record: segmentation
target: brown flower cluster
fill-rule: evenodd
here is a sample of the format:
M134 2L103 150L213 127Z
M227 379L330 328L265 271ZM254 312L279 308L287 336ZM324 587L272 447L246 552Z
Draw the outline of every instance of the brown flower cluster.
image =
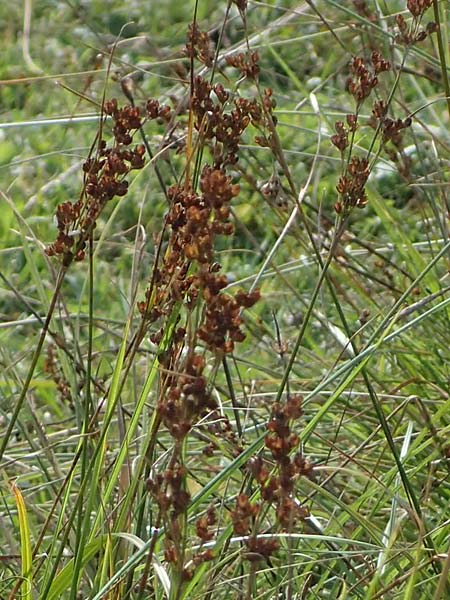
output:
M242 341L245 337L239 327L241 323L240 310L252 306L259 298L259 291L251 294L239 293L234 297L221 292L228 282L225 276L219 273L221 266L214 261L214 243L217 235L232 235L234 225L229 221L230 211L230 202L239 193L239 187L233 184L223 169L218 169L205 165L200 180L201 195L177 186L172 186L168 191L171 206L167 219L172 231L169 249L164 259L162 267L158 270L156 298L151 313L146 315L149 321L154 321L163 314L169 314L175 302L183 299L189 308L193 308L200 296L204 301L206 306L204 323L199 329L198 335L213 351L232 352L234 341ZM188 274L190 262L198 263L197 273ZM143 302L138 306L144 315L147 310L147 302Z
M159 513L165 524L165 558L184 579L191 578L198 564L214 558L210 550L188 553L183 542L184 518L190 498L186 485L183 448L188 435L193 429L204 438L200 425L208 430L213 440L218 438L236 453L243 450L228 419L220 413L208 379L208 354L216 365L246 337L242 329L242 310L254 305L260 297L259 291L230 294L225 292L228 281L216 259L217 236L232 236L234 229L231 220L231 205L240 190L226 169L237 162L243 135L249 125L261 126L265 117L266 106L257 101L232 96L221 83L214 85L197 74L193 78L189 104L192 139L186 145L190 162L192 149L201 160L210 155L201 168L196 165L195 177L186 169L184 181L171 186L167 191L169 206L164 231L158 243L157 260L145 300L139 303L144 332L157 323L162 326L150 336L151 341L161 346L158 357L161 367L160 394L156 403L159 420L173 439L173 455L169 466L163 473L152 476L146 485L159 509ZM209 39L193 24L190 29L186 51L190 57L206 64L211 60ZM215 514L211 508L196 524L196 532L202 545L214 537ZM213 441L205 447L204 456L210 456L217 447ZM251 58L255 75L257 55ZM160 116L156 106L152 116ZM244 11L245 3L239 2L239 8ZM268 94L266 102L275 105ZM169 320L171 329L163 324Z
M302 414L302 397L298 395L291 395L283 406L277 403L272 408L271 418L267 426L267 433L265 443L266 448L270 451L273 461L271 465L260 456L253 458L248 464L248 468L259 485L262 498L267 502L275 505L277 521L283 529L289 529L297 522L307 517L308 513L306 507L300 505L295 498L295 484L301 476L310 476L313 467L305 460L302 454L298 452L291 456L299 444L299 437L292 431L291 422L299 419Z
M133 170L144 167L145 146L139 143L133 148L128 147L132 144L134 132L141 127L143 117L149 119L158 117L168 120L170 109L154 101L148 101L147 110L142 111L131 104L119 109L116 98L104 103L104 113L112 118L114 141L109 148L105 140L100 141L95 157L88 158L83 166L85 177L83 193L77 202L64 202L58 205L56 215L58 234L56 241L45 249L48 256L62 255L64 266L69 266L73 260L80 261L84 258L87 239L95 227L97 219L108 202L116 196L124 196L128 190L128 182L125 177Z
M145 118L148 120L157 120L158 122L169 123L172 117L172 112L169 106L162 104L156 99L150 99L146 101L145 110Z
M83 201L79 200L76 202L66 202L60 203L57 207L55 218L57 223L58 233L57 239L44 250L48 256L63 255L63 266L69 266L73 260L80 261L85 257L86 236L81 237L81 232L77 227L83 205ZM75 253L71 250L75 247ZM78 243L75 242L78 237Z
M220 83L214 86L198 75L194 80L191 102L194 124L203 142L210 144L214 165L204 165L200 177L200 193L192 191L188 186L174 185L167 191L171 206L166 220L172 231L168 247L161 266L157 270L154 285L147 293L147 301L139 303L139 309L149 322L153 322L165 314L170 314L175 302L182 301L192 310L199 298L205 301L204 319L197 334L212 351L231 352L236 341L241 341L245 338L240 328L241 320L240 309L253 305L259 297L257 291L249 295L242 293L234 297L222 292L227 283L226 277L220 274L220 265L214 261L214 248L216 235L231 236L234 228L230 220L230 202L239 194L239 186L233 183L226 171L227 166L236 162L242 134L251 122L256 123L261 120L263 111L255 100L234 99L232 112L225 111L230 95ZM192 262L197 265L196 269L191 266Z
M410 158L403 153L403 138L404 130L411 126L412 122L411 116L404 119L393 119L387 116L388 110L388 106L382 99L374 103L369 124L372 128L381 132L381 143L384 150L391 160L398 163L397 167L402 174L406 176L409 172L410 164ZM400 158L402 163L400 165Z
M198 519L196 523L196 532L202 543L209 541L214 537L214 531L212 531L212 527L215 525L217 520L215 510L213 506L210 506L207 510L206 514Z
M226 353L233 352L235 342L241 342L245 339L245 335L240 328L242 321L240 314L241 308L246 305L249 306L253 303L257 302L259 298L259 293L256 293L251 296L246 296L245 303L241 304L234 298L227 294L222 294L214 296L206 307L204 323L198 332L199 338L203 340L210 349L216 349Z
M204 301L204 316L196 334L212 352L227 353L233 350L235 342L243 341L245 336L240 327L242 322L241 309L251 307L259 298L259 292L246 293L238 292L234 297L221 291L227 284L227 278L220 272L220 265L214 262L214 241L217 234L230 235L234 229L229 221L229 204L239 191L223 170L205 165L200 182L201 195L176 186L169 189L171 208L167 219L172 229L170 244L158 276L155 300L158 304L147 317L149 321L153 321L163 314L170 314L176 302L184 301L188 310L192 310L200 298ZM184 438L199 418L216 407L207 387L207 381L203 373L206 365L204 356L193 350L187 357L183 365L177 364L178 375L169 377L166 384L168 390L157 406L166 426L174 438L179 440ZM179 328L176 335L176 343L182 345L186 332ZM170 361L176 359L176 344L174 343L167 367L175 368ZM198 265L197 271L189 274L191 262ZM145 314L147 303L141 303L140 308ZM151 339L158 343L158 336Z
M194 553L190 567L183 567L183 557L180 552L182 533L178 517L184 513L189 503L190 497L185 488L185 481L187 473L186 468L176 458L163 473L147 480L146 485L148 491L160 509L162 517L166 525L166 534L164 540L164 557L167 562L178 566L182 570L183 579L187 580L191 579L197 566L214 558L213 552L209 549L205 551L199 550ZM198 519L196 526L197 534L203 544L211 539L214 535L211 529L216 522L214 507L210 507L205 516Z
M340 196L339 200L335 205L335 209L337 213L346 212L355 207L362 208L367 204L367 198L365 188L369 175L369 163L367 158L363 158L353 157L348 165L345 174L340 177L338 184L336 188Z
M391 65L389 61L383 58L383 57L379 51L373 51L371 55L371 60L373 68L375 75L377 75L383 72L389 71L391 69Z
M217 168L235 164L238 160L238 150L244 132L251 123L262 135L255 136L255 142L262 146L271 147L271 138L263 133L268 127L269 118L275 126L277 121L273 113L276 104L271 88L264 89L261 100L254 99L250 100L242 97L235 97L230 103L230 93L225 90L222 84L213 85L203 77L197 75L194 79L194 87L190 105L195 118L194 124L203 141L210 143L213 160L213 165ZM258 57L255 52L253 58L257 63ZM228 104L232 110L227 111Z
M433 0L407 0L407 7L414 18L419 18L423 15L426 10L432 6Z
M239 69L242 77L257 81L260 71L258 62L260 57L256 51L246 53L239 53L227 56L226 61L229 66Z
M158 410L165 425L175 440L183 440L196 421L207 412L215 409L216 403L207 388L207 379L203 374L206 364L204 356L194 353L186 359L183 374L178 376L174 375L167 379L168 391L158 403Z
M361 104L368 97L379 82L378 75L391 69L389 61L385 60L379 51L375 50L371 54L371 67L367 66L362 57L354 57L350 64L351 75L347 82L347 90L353 97L357 105L355 114L346 115L346 123L338 120L335 125L335 133L331 138L332 144L340 150L342 155L350 144L350 134L354 134L358 126L358 111ZM337 190L340 196L334 207L337 213L347 212L356 207L364 207L367 202L365 187L369 174L369 163L367 158L351 157L337 185ZM375 106L381 111L385 105L381 102L376 102Z
M146 485L147 489L153 497L160 508L161 508L164 515L169 514L169 518L175 518L184 512L189 502L190 496L185 490L185 479L187 473L185 467L176 460L173 460L170 465L163 473L159 473L156 477L147 479Z
M427 23L425 28L417 28L417 23L420 19L425 11L430 5L432 4L421 0L412 0L408 3L408 7L416 22L409 25L403 16L400 14L396 16L396 23L398 28L398 32L395 36L395 41L400 44L407 46L411 46L415 44L423 41L430 35L434 33L438 30L438 25L434 21ZM429 4L424 8L425 4Z
M399 149L402 145L402 131L406 128L410 127L412 123L412 119L408 116L405 120L399 119L394 120L389 118L384 118L382 121L382 135L383 143L390 141Z
M252 524L260 510L260 504L256 502L251 503L247 495L243 494L239 494L236 500L236 504L235 509L231 512L231 516L233 524L233 530L238 535L246 535L252 530Z
M358 106L369 96L372 91L378 84L378 75L383 72L390 70L390 62L384 59L378 51L373 51L371 58L372 66L369 68L362 57L354 57L350 64L350 70L351 74L347 82L347 90L354 98Z
M342 154L345 151L349 144L349 134L355 132L358 127L357 115L353 114L347 114L346 117L346 123L338 120L335 124L335 129L336 133L331 137L331 141L333 145L339 149Z
M295 486L301 476L310 476L313 469L300 452L295 453L299 443L298 435L292 431L291 423L302 416L302 397L298 395L290 395L283 406L276 402L272 408L271 418L267 426L265 445L271 456L270 461L258 456L252 457L247 466L251 474L258 484L261 497L266 502L274 507L276 519L282 529L289 530L309 515L308 510L297 501L295 495ZM234 531L238 535L249 536L245 541L249 560L258 560L263 557L267 558L277 549L278 544L273 538L257 535L258 526L257 519L261 511L261 502L251 502L247 495L241 494L237 497L235 507L231 514Z
M214 56L214 50L211 38L210 37L207 32L201 31L196 22L189 24L186 47L185 45L184 53L188 58L197 59L203 64L208 67L212 67Z
M259 536L255 531L257 517L261 509L260 503L256 502L251 502L249 498L246 494L239 494L236 500L236 505L234 509L231 513L231 518L233 525L233 529L236 534L242 536L248 536L244 541L247 551L244 556L251 561L258 561L262 559L267 559L278 549L279 545L276 539Z
M195 117L195 126L201 135L202 139L212 144L212 151L214 167L218 168L235 164L238 160L238 152L243 133L250 124L257 126L262 122L264 114L262 108L256 99L250 100L240 97L233 99L233 109L228 113L225 109L230 99L230 94L224 88L222 84L211 85L207 80L200 76L196 76L194 80L194 88L191 100L191 108Z
M239 188L231 184L230 178L221 170L212 170L205 165L201 178L201 187L206 191L201 195L186 191L179 186L172 186L169 190L169 197L171 201L171 207L168 217L168 222L171 226L176 238L176 249L180 251L187 260L194 260L201 265L212 264L213 258L214 238L216 234L229 235L233 234L233 226L228 219L230 212L229 204L232 198L237 195ZM217 185L217 195L212 197L210 185Z

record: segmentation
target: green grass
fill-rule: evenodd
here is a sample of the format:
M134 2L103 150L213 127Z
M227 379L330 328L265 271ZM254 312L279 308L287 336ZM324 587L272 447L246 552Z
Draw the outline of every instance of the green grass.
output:
M436 0L418 21L401 0L359 2L249 2L244 19L232 2L59 2L39 0L0 7L3 50L0 60L0 532L0 598L169 600L222 598L443 599L449 595L449 453L450 409L449 202L448 5ZM250 125L239 142L239 162L225 169L240 191L231 203L234 235L214 237L214 258L228 279L226 293L261 289L261 300L241 313L246 338L225 355L211 349L198 337L209 301L201 298L190 309L182 293L172 303L149 294L149 307L165 306L167 312L154 323L143 320L138 308L154 276L155 260L163 270L174 232L166 223L166 189L177 183L194 185L218 148L192 128L187 102L169 138L167 123L154 120L144 123L143 134L155 158L128 175L129 192L110 201L100 214L84 261L66 265L44 251L56 238L55 211L62 202L75 202L83 189L82 164L95 146L103 97L127 104L120 80L131 76L136 106L153 97L172 107L190 94L189 60L182 52L195 13L199 28L210 33L215 69L194 61L195 71L239 97L258 100L266 87L274 90L276 129L268 118L258 127ZM259 456L269 476L282 475L282 464L270 450L266 431L274 416L294 395L302 395L302 415L287 421L294 448L310 465L291 480L287 498L296 506L287 525L279 513L279 495L269 500L255 468ZM177 438L163 413L170 385L184 386L194 378L186 360L190 352L205 357L204 376L215 408L194 413L187 434ZM392 63L392 70L380 73L373 93L358 106L346 87L352 56L362 56L367 65L375 48ZM334 210L341 198L335 189L353 157L369 157L366 206ZM380 132L369 125L375 99L389 101L389 118L413 121L402 130L401 144L382 146ZM260 69L258 84L226 64L225 55L257 49ZM331 142L336 122L357 111L359 125L343 155ZM437 20L441 29L409 47L396 40L398 14L403 16L411 33ZM255 509L247 522L238 510L245 496ZM203 541L198 528L213 508L215 516ZM114 142L110 119L103 124L103 139ZM261 147L254 135L272 136L272 147ZM193 258L185 276L203 272ZM182 342L173 341L178 326L188 331ZM184 493L188 500L177 513L173 504ZM177 147L160 152L164 139ZM278 546L264 554L265 543Z

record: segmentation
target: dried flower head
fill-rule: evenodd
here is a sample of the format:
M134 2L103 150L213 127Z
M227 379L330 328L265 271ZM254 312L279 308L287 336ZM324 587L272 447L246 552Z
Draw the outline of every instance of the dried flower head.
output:
M414 18L418 19L423 16L424 12L432 6L433 0L407 0L407 7L411 14Z
M128 190L128 182L125 177L133 170L144 168L145 145L138 144L133 148L128 148L132 144L134 132L142 126L141 109L130 104L120 108L115 98L104 103L104 113L112 118L114 140L110 148L104 139L99 142L96 156L88 158L83 165L85 179L83 193L76 202L64 202L58 205L56 215L58 234L57 240L45 249L48 256L62 255L64 266L69 266L73 260L80 261L84 259L87 240L96 226L97 219L109 201L116 196L124 196Z
M214 56L214 50L211 38L210 37L207 32L201 31L196 22L189 24L188 33L188 40L184 52L189 58L195 58L208 67L212 67Z
M228 65L240 70L242 77L252 79L256 81L258 78L260 70L258 62L259 62L259 54L255 51L247 53L241 53L230 55L226 57L226 61Z
M354 207L363 208L367 203L367 198L365 190L365 186L369 175L369 161L365 158L352 157L344 175L340 177L339 182L336 188L340 196L340 200L336 203L335 208L337 212L347 211Z

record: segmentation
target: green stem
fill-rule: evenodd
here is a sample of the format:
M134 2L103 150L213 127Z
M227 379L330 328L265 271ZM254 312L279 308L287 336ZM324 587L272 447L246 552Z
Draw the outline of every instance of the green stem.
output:
M437 40L438 44L439 56L445 92L448 111L450 118L450 86L447 69L446 60L446 56L442 30L438 0L433 0L433 6L435 22L436 22L438 26L437 33Z
M34 374L41 351L49 328L61 287L67 271L67 267L63 266L59 272L55 288L48 312L41 332L37 346L34 353L30 367L19 397L0 446L0 461L1 461L23 405Z

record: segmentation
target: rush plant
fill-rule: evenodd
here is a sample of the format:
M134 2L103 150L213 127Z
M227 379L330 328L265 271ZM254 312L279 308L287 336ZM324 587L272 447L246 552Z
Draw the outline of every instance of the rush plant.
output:
M448 214L449 108L447 6L438 0L261 2L239 0L150 3L93 3L89 8L61 3L49 33L40 0L6 15L11 28L22 28L23 46L8 37L0 90L5 115L0 155L2 210L0 361L0 464L3 474L1 519L0 598L77 599L356 598L446 598L449 593L449 381ZM59 135L43 136L43 128L56 127Z

